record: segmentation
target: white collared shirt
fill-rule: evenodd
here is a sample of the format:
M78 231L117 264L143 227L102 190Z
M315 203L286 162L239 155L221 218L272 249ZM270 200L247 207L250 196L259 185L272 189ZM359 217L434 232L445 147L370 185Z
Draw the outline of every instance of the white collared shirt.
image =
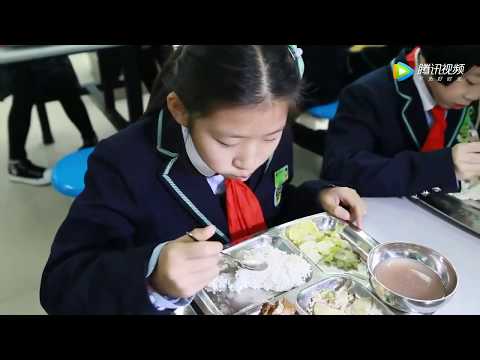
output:
M187 154L192 164L198 172L206 177L208 183L212 190L215 195L223 194L225 191L224 183L225 179L224 176L216 174L205 162L201 157L196 148L190 135L188 128L182 126L182 131L186 149Z
M432 110L437 104L435 100L432 96L427 86L423 77L415 72L413 79L421 100L425 114L428 126L431 127L433 122L432 115ZM416 67L419 61L420 48L415 55L415 61ZM461 188L461 182L457 179L458 186ZM447 110L444 115L447 116L448 112Z
M433 122L431 110L432 111L437 104L435 100L432 96L427 86L423 77L415 72L413 77L414 83L419 94L422 103L426 118L428 126L431 127ZM420 48L415 55L415 61L416 65L419 64L419 60Z

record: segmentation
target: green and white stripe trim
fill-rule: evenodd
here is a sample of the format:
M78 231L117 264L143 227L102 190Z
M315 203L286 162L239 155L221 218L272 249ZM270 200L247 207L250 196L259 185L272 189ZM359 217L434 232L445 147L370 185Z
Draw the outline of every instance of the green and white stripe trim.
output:
M169 175L171 169L176 161L178 160L179 154L167 150L162 147L163 124L164 118L164 114L163 110L161 110L158 121L157 132L157 149L159 152L172 158L167 165L162 175L162 176L185 204L204 222L206 226L213 225L206 217L193 203L180 189L175 183ZM229 239L220 229L216 228L216 234L226 241L228 244Z
M163 109L162 109L159 115L157 129L157 150L161 153L170 157L176 157L179 155L178 154L162 148L162 143L163 127L164 113Z
M170 160L162 175L162 176L168 183L177 194L180 198L205 224L206 226L213 225L205 216L190 200L178 187L174 182L169 175L169 173L172 167L177 160L178 156ZM223 233L220 229L216 228L216 234L218 235L228 243L229 241L228 237Z
M397 93L403 98L407 100L406 104L402 110L402 118L407 127L408 130L417 147L418 147L420 150L421 146L411 127L405 114L406 111L410 105L412 99L410 96L406 95L401 92L398 86L398 83L396 79L394 79L394 82ZM394 66L394 62L395 60L394 58L391 62L391 67L393 71Z

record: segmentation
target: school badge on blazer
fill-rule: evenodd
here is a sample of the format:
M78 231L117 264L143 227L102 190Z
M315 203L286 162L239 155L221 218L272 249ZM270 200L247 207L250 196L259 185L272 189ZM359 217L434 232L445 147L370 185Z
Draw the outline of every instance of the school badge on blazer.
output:
M275 191L274 192L274 205L276 208L280 204L282 195L283 185L288 181L289 177L288 165L285 166L275 171L274 176Z

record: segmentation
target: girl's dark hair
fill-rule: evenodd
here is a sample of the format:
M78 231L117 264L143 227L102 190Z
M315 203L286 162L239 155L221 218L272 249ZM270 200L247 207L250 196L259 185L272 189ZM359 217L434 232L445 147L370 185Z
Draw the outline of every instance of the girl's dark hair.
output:
M295 59L291 54L287 45L184 45L178 47L166 63L155 82L146 114L152 114L165 107L167 94L174 91L181 100L189 113L193 117L203 116L222 107L260 104L265 101L283 99L289 101L294 108L301 101L302 83Z

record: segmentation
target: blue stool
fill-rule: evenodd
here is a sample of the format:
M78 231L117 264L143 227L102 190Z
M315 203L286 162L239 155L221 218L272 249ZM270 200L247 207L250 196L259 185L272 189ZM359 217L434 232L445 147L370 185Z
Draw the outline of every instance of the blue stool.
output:
M310 117L300 117L294 125L293 128L295 143L303 148L308 150L318 155L324 156L325 139L329 125L331 119L335 118L338 106L338 101L328 104L316 106L305 111ZM312 119L311 117L315 118L317 119Z
M68 155L59 161L56 164L52 171L52 185L56 191L60 192L60 193L70 197L76 197L84 190L84 177L87 170L87 161L94 148L87 148Z
M338 101L335 102L323 105L313 107L306 111L310 114L315 117L325 119L333 119L337 111L338 107Z

